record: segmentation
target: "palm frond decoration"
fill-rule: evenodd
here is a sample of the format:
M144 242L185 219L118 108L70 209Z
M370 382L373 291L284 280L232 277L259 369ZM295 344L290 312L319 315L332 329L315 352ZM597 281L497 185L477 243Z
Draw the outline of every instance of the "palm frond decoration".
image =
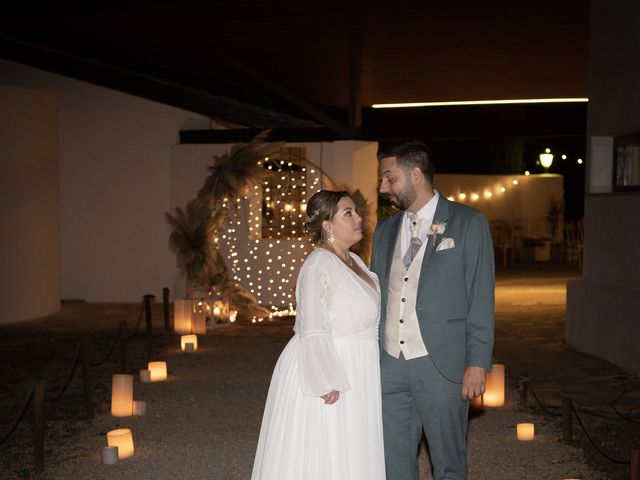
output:
M214 286L218 289L222 290L222 286L229 282L229 273L223 257L217 249L215 249L213 257L207 266L204 279L204 285L210 287Z
M228 282L223 288L223 292L228 299L230 303L244 318L249 319L254 316L259 317L265 317L269 315L269 310L266 308L259 305L255 296L248 292L238 284L233 282Z
M171 229L169 240L170 251L176 255L176 264L181 273L186 277L188 286L192 286L203 283L205 272L213 256L215 249L212 244L212 237L222 221L222 214L212 212L210 205L197 198L188 202L185 210L175 207L175 214L165 213L165 218Z
M258 305L256 298L244 290L241 285L231 279L225 260L220 253L214 240L222 228L229 212L229 208L223 208L224 201L234 208L238 205L236 200L244 195L247 188L262 180L266 173L262 165L264 158L282 146L283 143L266 143L270 130L265 130L252 139L249 143L234 145L228 152L216 157L208 169L209 174L206 179L196 198L188 202L185 210L176 207L173 214L166 212L165 218L171 230L169 238L169 248L176 256L176 264L182 275L186 277L188 296L196 286L205 288L214 287L222 291L231 304L245 317L268 315L268 310Z
M236 199L243 195L246 188L251 186L263 179L266 174L261 161L267 156L282 146L284 142L265 143L270 131L266 130L255 136L249 143L234 145L229 152L215 157L213 163L207 167L209 174L198 194L201 199L217 204L227 198L229 205L236 205Z
M215 258L211 261L207 270L206 285L215 286L217 290L221 291L230 304L232 308L238 311L240 316L244 318L250 318L253 316L267 316L269 313L268 309L260 306L255 297L230 278L229 272L223 257L217 250L214 252Z

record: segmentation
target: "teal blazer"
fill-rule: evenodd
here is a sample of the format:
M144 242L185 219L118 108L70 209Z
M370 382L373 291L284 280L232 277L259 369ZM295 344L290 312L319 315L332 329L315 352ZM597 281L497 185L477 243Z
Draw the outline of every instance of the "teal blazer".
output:
M465 368L469 366L480 366L488 372L491 368L494 336L494 301L495 269L492 240L487 220L483 214L474 209L459 203L450 201L440 195L434 217L434 224L446 223L444 233L436 235L435 244L432 236L428 237L418 287L416 311L424 343L435 366L444 377L453 382L461 382ZM404 215L401 211L378 223L374 235L371 268L379 277L381 293L380 345L382 349L387 308L389 277L393 255ZM456 247L436 251L443 238L452 238Z

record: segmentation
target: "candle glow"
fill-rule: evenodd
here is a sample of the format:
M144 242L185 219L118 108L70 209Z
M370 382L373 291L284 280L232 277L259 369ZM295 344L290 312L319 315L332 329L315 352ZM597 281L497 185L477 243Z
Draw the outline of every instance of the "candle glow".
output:
M176 299L174 302L174 331L179 334L187 334L191 333L192 325L191 323L192 307L190 299Z
M197 351L198 347L198 343L197 336L198 335L192 334L188 335L185 335L181 336L181 349L184 353L186 350L186 344L189 343L193 344L193 351Z
M483 397L483 405L490 407L500 407L504 405L505 397L504 389L505 385L504 377L505 371L504 365L498 364L494 364L490 372L486 377L486 388Z
M134 452L134 447L131 429L118 429L107 432L107 437L108 445L118 447L118 458L121 460L133 456Z
M111 416L122 417L131 416L133 413L133 375L117 374L112 376Z
M534 423L517 423L517 439L520 441L529 441L533 440L535 435L534 430Z
M151 382L156 382L163 381L167 379L167 369L166 362L162 361L158 361L154 362L148 362L148 368L151 372L150 374Z

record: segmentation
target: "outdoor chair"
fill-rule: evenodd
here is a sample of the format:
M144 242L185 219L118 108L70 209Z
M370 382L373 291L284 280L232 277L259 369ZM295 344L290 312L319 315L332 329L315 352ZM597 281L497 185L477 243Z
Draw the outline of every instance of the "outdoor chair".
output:
M582 221L570 221L565 222L564 229L563 249L562 256L563 262L572 265L582 266L583 240L584 236L583 231Z
M510 225L504 221L495 220L490 222L491 234L492 234L494 249L496 260L502 258L503 267L507 267L509 259L513 265L514 259L514 251Z

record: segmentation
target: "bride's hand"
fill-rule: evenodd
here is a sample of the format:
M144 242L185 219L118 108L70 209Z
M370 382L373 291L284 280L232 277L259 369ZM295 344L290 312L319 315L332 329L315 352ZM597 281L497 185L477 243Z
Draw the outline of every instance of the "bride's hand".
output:
M332 391L326 394L321 396L321 397L324 401L325 404L329 405L333 404L338 400L339 396L339 392L334 390L332 390Z

